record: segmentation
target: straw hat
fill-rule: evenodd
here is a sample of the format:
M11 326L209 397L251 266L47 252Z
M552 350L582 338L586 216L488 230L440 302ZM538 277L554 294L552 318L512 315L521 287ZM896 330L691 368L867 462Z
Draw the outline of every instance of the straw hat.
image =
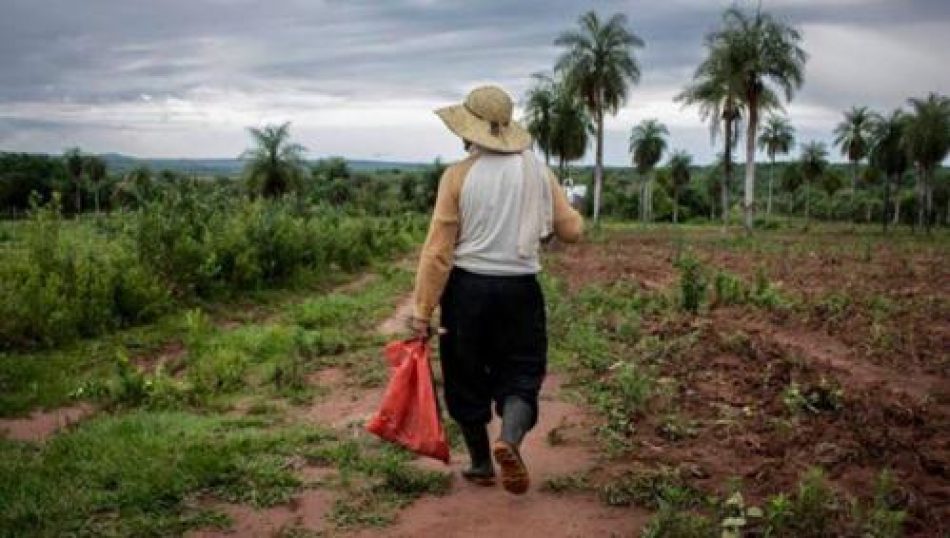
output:
M520 152L531 146L532 140L530 135L522 126L512 119L513 103L508 94L502 89L496 86L483 86L474 89L466 97L463 103L439 109L435 111L450 130L460 137L484 148L500 152Z

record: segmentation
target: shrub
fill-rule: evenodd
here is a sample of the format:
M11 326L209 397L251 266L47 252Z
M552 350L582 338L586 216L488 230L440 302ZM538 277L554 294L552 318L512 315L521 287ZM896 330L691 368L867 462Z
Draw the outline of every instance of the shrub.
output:
M621 404L629 416L642 412L654 390L656 381L654 375L641 365L625 362L619 365L612 381Z
M681 298L681 307L685 310L696 313L705 299L707 283L700 263L692 257L686 256L678 260L678 265L681 272L680 278Z
M821 470L816 468L808 471L799 484L797 493L791 497L780 495L772 498L766 503L765 510L766 536L816 538L836 535L833 531L838 508L835 495L828 485Z
M193 385L195 391L202 394L215 394L232 392L244 386L244 376L250 362L249 356L237 350L224 348L222 349L215 349L196 357L189 357L188 376Z
M716 274L714 280L715 304L722 306L744 303L746 294L743 283L740 279L733 275L720 270Z
M420 237L426 223L416 216L386 217L353 217L331 208L302 209L297 200L247 200L208 183L181 181L135 212L115 214L94 224L63 222L58 199L34 210L19 239L5 246L0 263L0 347L17 348L54 345L155 319L177 303L188 304L198 300L281 284L300 275L322 276L334 270L356 270L409 247Z
M85 229L73 229L67 234L55 200L50 206L35 209L21 242L0 264L0 347L29 347L39 345L53 345L80 337L91 336L120 327L153 319L170 306L169 295L158 279L138 263L128 243L123 237L103 238L85 233Z

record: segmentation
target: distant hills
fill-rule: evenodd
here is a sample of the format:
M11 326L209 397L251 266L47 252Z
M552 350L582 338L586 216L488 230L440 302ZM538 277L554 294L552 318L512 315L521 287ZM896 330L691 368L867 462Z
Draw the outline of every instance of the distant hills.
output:
M100 155L106 162L108 170L112 173L122 174L140 166L146 166L154 171L169 170L180 173L204 176L232 176L241 172L244 163L239 159L227 158L188 159L184 158L140 158L114 153L108 153ZM346 160L350 170L369 172L383 170L390 170L411 171L424 169L432 165L428 163L416 163L364 160ZM309 160L312 165L318 160Z

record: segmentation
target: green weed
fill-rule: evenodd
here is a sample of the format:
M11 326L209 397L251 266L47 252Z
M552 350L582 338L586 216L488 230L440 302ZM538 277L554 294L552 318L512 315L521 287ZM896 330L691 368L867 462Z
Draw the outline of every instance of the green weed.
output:
M681 307L685 310L693 313L697 312L705 300L707 284L702 265L692 257L682 257L678 262L678 267L681 272L680 277Z
M794 381L782 392L782 399L787 409L794 414L805 412L816 414L824 412L836 412L842 408L843 390L835 381L822 377L818 383L803 387Z
M724 306L744 303L746 299L746 291L743 282L736 276L721 270L716 273L714 280L715 305L719 306Z
M657 509L663 506L670 506L677 509L685 509L699 506L703 500L702 495L696 490L687 485L678 471L668 468L660 468L653 470L643 470L626 473L602 486L600 492L600 498L606 504L612 506L626 506L631 504L652 509Z
M671 442L676 442L697 435L697 426L696 421L690 420L680 414L674 413L666 416L658 427L658 433Z
M821 538L833 535L839 509L837 499L825 480L823 472L819 469L811 469L802 479L794 496L779 495L770 499L765 505L766 536L785 537Z
M852 503L852 518L855 523L855 531L871 538L897 538L903 535L903 525L907 514L905 510L901 509L901 502L898 498L898 489L892 473L885 469L875 479L874 494L869 505L865 507L860 503L856 501Z
M542 490L558 494L584 491L588 491L592 489L589 474L585 472L575 473L555 476L547 478L542 485Z
M680 511L673 508L663 507L650 521L641 534L641 538L719 538L719 530L715 523L703 516L689 512Z

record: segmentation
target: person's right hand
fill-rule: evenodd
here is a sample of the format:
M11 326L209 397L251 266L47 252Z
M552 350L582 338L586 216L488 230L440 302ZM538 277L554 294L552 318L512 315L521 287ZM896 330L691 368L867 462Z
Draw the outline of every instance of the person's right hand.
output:
M434 334L434 332L429 321L425 319L414 316L410 316L408 323L408 327L410 334L410 338L413 339L429 340Z

